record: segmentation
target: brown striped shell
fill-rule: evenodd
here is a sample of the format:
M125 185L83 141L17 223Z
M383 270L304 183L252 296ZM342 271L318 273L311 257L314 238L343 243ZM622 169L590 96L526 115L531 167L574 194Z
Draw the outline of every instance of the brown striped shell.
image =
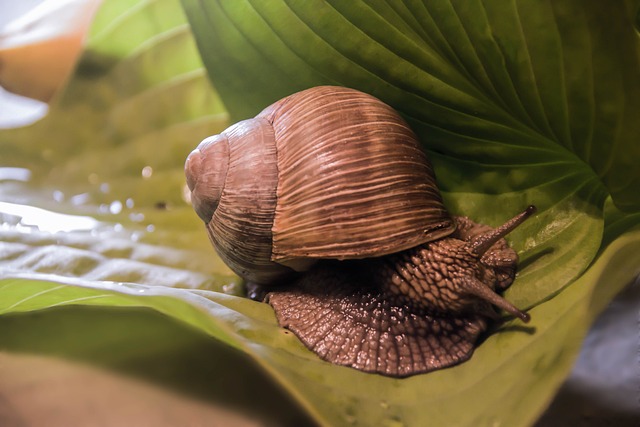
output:
M238 274L248 280L262 284L272 283L293 270L305 270L317 259L351 259L376 257L398 252L451 234L456 229L442 202L431 165L419 147L416 136L395 110L374 97L352 89L329 86L321 86L293 94L269 106L254 118L237 123L218 135L205 139L188 157L185 168L194 208L206 224L212 243L224 261Z

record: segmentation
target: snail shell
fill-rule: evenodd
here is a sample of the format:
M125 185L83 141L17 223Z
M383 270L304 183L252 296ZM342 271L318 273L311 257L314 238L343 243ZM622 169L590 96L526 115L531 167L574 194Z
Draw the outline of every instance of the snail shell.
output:
M430 163L418 145L416 136L395 110L372 96L348 88L323 86L296 93L269 106L254 118L237 123L220 134L206 139L189 156L185 167L194 208L207 225L212 244L229 267L242 277L259 284L269 284L295 270L306 270L316 259L351 259L375 257L401 251L453 233L455 226L442 201Z
M514 279L518 257L503 238L536 210L532 206L496 229L448 214L438 190L432 167L420 148L415 135L395 110L372 96L344 87L321 86L293 94L266 108L254 118L239 122L220 134L205 139L187 158L185 169L193 207L205 224L212 244L226 264L249 283L262 285L281 325L293 331L305 345L327 361L366 371L401 377L445 367L469 359L479 335L487 329L488 321L497 316L492 306L497 306L528 322L528 316L494 292L504 290Z

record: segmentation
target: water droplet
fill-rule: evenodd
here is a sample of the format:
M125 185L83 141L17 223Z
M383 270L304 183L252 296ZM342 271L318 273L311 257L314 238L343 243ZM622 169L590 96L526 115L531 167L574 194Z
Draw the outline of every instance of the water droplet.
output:
M103 183L99 185L101 186L99 187L101 192L106 194L107 193L110 191L110 185L107 183Z
M233 294L236 287L236 284L234 283L231 283L223 285L222 289L224 293L231 294Z
M57 191L54 191L52 195L53 199L57 202L62 202L64 199L64 193L60 191L56 190Z
M151 233L155 231L155 226L152 224L150 224L146 227L146 231Z
M85 204L90 200L90 196L89 193L82 193L73 196L70 198L70 202L74 205L76 206Z
M10 180L26 182L30 181L31 175L31 171L27 169L23 168L15 167L0 167L0 181L5 180Z
M30 206L3 202L0 202L0 216L3 222L7 219L10 220L18 231L28 233L39 230L43 232L53 233L62 232L67 232L79 230L93 230L100 224L97 220L88 216L70 215L64 214Z
M143 221L145 217L143 213L134 213L136 212L129 214L129 219L133 222L141 222Z
M132 209L134 206L134 200L131 198L127 198L125 202L126 207L130 209Z
M146 166L142 169L141 174L144 179L147 179L151 177L153 173L153 170L151 166Z
M121 202L117 200L115 201L114 201L110 204L109 209L110 213L116 215L114 214L119 214L122 210L123 206Z

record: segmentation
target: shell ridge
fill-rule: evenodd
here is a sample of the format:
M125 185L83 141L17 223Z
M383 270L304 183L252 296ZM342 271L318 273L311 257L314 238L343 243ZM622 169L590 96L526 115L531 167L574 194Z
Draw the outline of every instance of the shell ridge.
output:
M297 93L287 98L289 109L280 108L274 118L279 174L276 211L273 228L273 260L284 261L300 257L348 259L382 255L406 249L452 233L455 227L441 200L430 163L418 145L416 137L406 123L392 108L373 97L350 89L335 87L323 87Z

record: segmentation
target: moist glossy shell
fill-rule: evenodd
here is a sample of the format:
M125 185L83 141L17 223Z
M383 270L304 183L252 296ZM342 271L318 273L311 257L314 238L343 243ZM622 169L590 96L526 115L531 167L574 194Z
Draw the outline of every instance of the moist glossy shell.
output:
M275 136L278 169L277 202L273 227L273 260L286 263L297 258L325 258L342 259L371 257L397 252L451 234L455 227L442 202L431 165L418 145L416 136L395 110L373 97L358 91L341 87L323 86L296 93L268 107L256 117L272 123Z
M272 227L276 203L275 194L277 183L276 153L272 126L262 119L252 119L240 122L225 130L215 141L220 144L228 144L229 159L227 172L224 177L219 202L210 221L206 224L208 233L214 247L225 263L238 274L248 280L262 284L272 283L292 272L289 268L271 261L272 243ZM217 163L202 166L210 169L220 167ZM207 147L202 151L211 151L213 147Z

